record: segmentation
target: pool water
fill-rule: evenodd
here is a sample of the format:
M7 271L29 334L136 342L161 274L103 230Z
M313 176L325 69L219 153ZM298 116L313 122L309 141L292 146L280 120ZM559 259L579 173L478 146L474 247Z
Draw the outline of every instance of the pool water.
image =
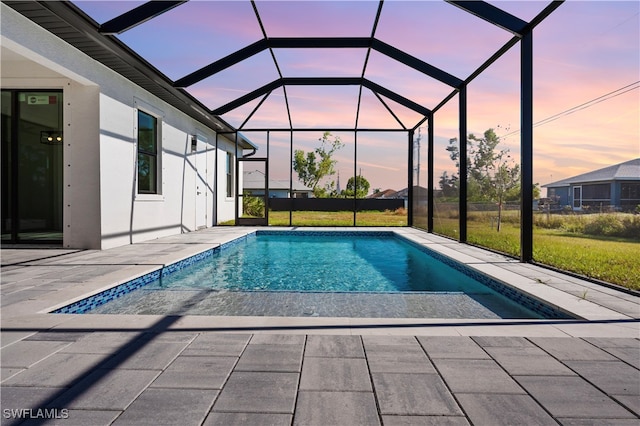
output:
M256 235L215 253L207 259L161 278L123 296L88 311L94 313L287 316L468 318L541 318L541 316L448 265L393 234L368 235L318 234L295 232L258 232Z
M484 292L488 289L480 283L393 236L313 236L259 234L254 238L213 255L212 259L189 269L177 272L149 285L147 289L207 289L237 291L375 292L429 291L434 292Z

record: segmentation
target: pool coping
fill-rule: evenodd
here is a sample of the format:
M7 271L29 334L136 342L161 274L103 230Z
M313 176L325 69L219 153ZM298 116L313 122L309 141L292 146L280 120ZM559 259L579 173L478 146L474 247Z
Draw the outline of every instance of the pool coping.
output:
M459 243L449 239L414 228L378 228L306 227L302 228L292 227L264 228L252 227L243 229L217 244L210 244L194 253L177 256L171 261L108 284L38 311L41 314L47 314L132 281L151 275L162 273L163 268L169 269L192 263L194 259L206 252L212 251L243 240L257 231L276 232L300 232L381 233L394 235L426 250L453 262L457 262L474 271L543 304L580 320L596 321L627 320L634 318L588 300L586 291L580 297L546 284L543 279L523 275L504 267L511 266L526 265L528 271L535 275L544 273L550 276L550 272L534 265L520 263L518 260L502 255ZM592 287L592 283L572 278L571 282L578 286ZM81 313L63 315L84 315Z

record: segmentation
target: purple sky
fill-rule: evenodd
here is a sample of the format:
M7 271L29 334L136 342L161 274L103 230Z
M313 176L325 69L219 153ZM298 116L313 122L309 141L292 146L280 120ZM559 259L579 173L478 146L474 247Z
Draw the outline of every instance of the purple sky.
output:
M534 30L534 119L536 123L558 114L558 119L537 125L534 130L534 181L544 184L577 174L640 157L640 44L639 1L567 1ZM263 37L250 1L192 1L117 36L174 81ZM375 37L463 80L510 38L510 34L447 3L436 1L385 1ZM370 37L378 3L369 1L260 1L256 2L266 33L271 37ZM468 132L481 135L487 128L495 128L515 158L519 158L519 50L518 45L468 86ZM359 87L286 87L294 127L354 127ZM405 133L358 134L357 168L371 183L371 187L400 189L407 186L406 152L407 138ZM189 92L213 109L278 78L279 76L268 50L188 88ZM365 49L279 49L274 52L284 77L361 77L366 53ZM449 87L374 51L369 58L364 77L431 109L452 91ZM457 105L457 98L434 116L436 143L436 177L446 170L453 173L453 164L444 149L449 138L458 136ZM248 127L288 128L283 88L273 91L249 123ZM370 90L363 89L358 126L393 128L401 127ZM100 24L144 2L133 1L83 1L74 2ZM347 144L336 157L343 187L353 171L354 134L334 132ZM548 4L534 1L510 2L489 2L528 22ZM289 135L284 133L271 136L271 158L282 157L282 167L270 167L286 175ZM413 127L422 117L390 100L389 105L406 127ZM223 116L231 125L239 126L260 100L256 100ZM322 133L295 133L294 148L313 149ZM266 146L261 136L252 134L257 144ZM421 184L427 181L422 161Z

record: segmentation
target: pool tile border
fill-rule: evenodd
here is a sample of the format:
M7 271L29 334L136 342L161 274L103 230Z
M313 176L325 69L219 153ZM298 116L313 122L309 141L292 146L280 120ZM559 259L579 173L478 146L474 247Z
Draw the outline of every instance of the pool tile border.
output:
M255 237L255 231L230 241L223 243L216 247L205 250L201 252L155 270L123 283L114 286L110 288L51 311L48 313L82 314L144 286L158 279L179 271L194 264L212 256L218 251L229 248Z
M142 287L160 278L174 273L210 257L215 253L229 248L253 238L257 235L281 235L285 234L304 236L364 236L389 237L396 238L402 241L488 287L506 297L542 316L547 319L574 319L574 317L544 302L534 298L510 286L432 250L427 247L393 231L350 231L336 230L326 231L304 230L256 230L227 242L153 271L131 280L54 310L49 313L82 314Z
M530 296L514 288L507 284L485 274L475 270L462 263L456 261L446 256L428 248L399 234L394 234L399 238L430 256L488 287L515 302L541 315L547 319L575 319L575 317L544 302Z
M145 286L154 281L185 268L212 256L214 252L221 248L215 247L186 258L169 265L165 266L126 282L115 286L83 299L54 310L49 313L81 314L122 296L130 292Z

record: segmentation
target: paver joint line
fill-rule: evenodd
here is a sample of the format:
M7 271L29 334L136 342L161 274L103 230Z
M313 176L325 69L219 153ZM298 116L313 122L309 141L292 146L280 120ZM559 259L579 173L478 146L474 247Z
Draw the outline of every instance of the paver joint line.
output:
M335 416L339 404L367 403L370 411L361 417L383 425L390 418L402 422L409 418L418 422L426 419L410 401L389 397L385 392L402 389L403 384L420 386L435 396L447 395L451 405L432 406L429 419L474 424L482 424L482 401L497 401L495 423L508 418L510 408L546 421L570 422L572 418L588 423L623 426L640 423L639 391L634 390L640 373L640 343L637 320L603 317L589 321L526 321L508 320L482 321L400 320L318 319L176 317L51 315L34 312L54 304L49 295L57 293L60 300L109 284L109 278L125 279L124 272L109 269L117 264L139 272L139 265L167 263L200 251L247 231L226 229L190 234L107 251L74 253L52 259L24 261L24 265L3 268L2 295L14 295L3 304L2 355L11 354L12 363L2 368L2 407L40 406L72 396L69 410L81 420L91 413L106 423L123 424L149 409L143 406L145 401L158 402L158 413L170 405L172 394L199 406L194 424L209 424L232 419L261 419L260 424L282 422L288 425L303 422L314 408L311 397L317 398ZM443 374L443 366L465 365L489 365L515 382L522 393L455 392L450 378ZM341 379L350 386L325 390L303 388L302 376L313 363L341 368L360 365L362 383L370 383L370 391ZM264 405L255 413L242 412L241 397L227 405L218 404L235 383L250 383L257 378L283 391L278 405ZM169 387L161 381L162 375L191 364L206 366L224 366L216 382L198 386ZM501 262L507 272L525 277L539 272L534 267L492 259L479 261L496 267ZM269 347L274 353L291 354L291 371L272 372L272 364L285 363L284 357L259 357L259 349ZM608 290L600 291L602 303L614 310L621 305ZM509 362L513 353L513 360L533 363L528 370L514 369ZM70 387L62 388L67 372L81 371ZM239 360L253 353L253 363L244 372ZM576 283L567 279L556 286L569 292ZM486 259L485 254L465 248L463 255ZM397 352L396 370L388 369L385 362ZM123 388L122 394L100 387L110 383ZM86 390L78 386L95 378L102 380ZM624 297L626 309L633 307L636 297ZM410 370L417 363L429 363L430 369ZM20 348L38 348L20 357ZM435 247L444 245L434 237L428 243ZM539 355L550 362L533 365ZM444 242L452 250L458 250L458 244ZM414 356L413 344L424 359ZM344 335L322 336L333 331ZM270 369L258 366L272 362ZM401 229L402 233L415 233L410 229ZM212 376L202 374L203 382ZM43 377L45 367L51 374Z
M292 402L292 411L275 409L269 410L276 414L282 414L291 415L295 423L302 395L308 395L304 398L314 395L324 398L333 395L328 401L341 395L345 398L351 398L357 395L372 395L372 407L375 411L376 421L384 425L384 417L389 416L401 417L403 415L418 416L419 412L402 412L388 406L384 410L381 404L380 396L384 389L377 388L378 378L382 379L385 375L374 375L370 366L370 357L373 353L374 347L381 346L381 340L370 343L365 342L362 336L354 336L363 349L364 357L363 361L366 368L366 376L371 385L371 390L345 389L331 389L325 390L303 389L301 377L305 367L305 362L320 361L329 363L356 362L360 358L350 358L345 356L333 358L310 356L307 352L307 344L308 336L305 335L296 346L300 346L302 353L300 370L292 374L297 378L291 382L295 389L291 394ZM503 347L490 339L471 339L463 337L449 338L442 340L435 337L419 337L413 336L407 341L403 341L404 346L411 341L416 343L425 357L425 361L433 364L439 377L441 377L443 373L439 366L444 360L454 364L458 362L481 362L485 363L489 361L497 363L509 377L516 377L508 372L486 349L491 347L498 348L509 348L508 344L522 345L524 341L503 340ZM449 417L456 418L461 415L468 419L480 414L476 411L472 412L466 411L464 402L471 403L470 395L485 395L484 398L508 398L504 401L532 401L536 408L530 404L528 410L538 410L539 415L543 412L551 418L559 419L562 415L566 416L570 413L565 409L559 411L555 405L549 405L550 401L544 399L545 393L540 393L535 386L532 394L523 384L544 376L517 376L518 385L523 389L523 394L503 393L469 393L464 391L454 392L446 379L442 382L446 391L450 396L459 414L451 412L442 417ZM88 401L80 404L75 408L86 410L96 409L105 410L114 410L114 412L123 412L118 418L123 422L141 409L140 403L155 395L171 394L176 389L153 385L160 375L170 369L172 364L180 358L205 358L201 356L184 356L184 352L200 338L211 336L214 347L218 346L215 342L217 335L221 340L226 335L201 333L197 333L189 338L171 362L154 373L154 377L135 394L125 405L116 406L95 406ZM202 415L203 420L208 413L228 413L239 413L231 409L222 407L216 411L215 406L223 390L231 378L234 371L248 375L257 374L281 374L277 373L254 371L241 372L237 369L240 358L249 350L267 344L272 346L279 345L275 343L264 343L270 340L261 337L254 340L255 334L247 337L243 344L242 350L233 357L234 363L219 390L205 390L186 386L178 390L182 392L206 392L213 395L210 402L206 403L206 410ZM589 395L603 395L607 395L606 415L616 415L623 419L638 419L638 415L629 404L629 401L618 396L607 393L605 389L582 375L581 371L574 369L576 376L564 376L569 379L573 377L575 385L580 385L581 392L590 392ZM537 348L555 360L570 368L570 364L579 365L585 365L589 362L600 362L610 366L617 365L623 365L632 370L639 373L637 368L623 362L614 357L613 360L599 360L602 355L598 351L594 352L595 361L574 361L558 358L558 354L554 354L544 349L544 344L551 344L550 348L554 348L561 344L568 348L580 342L598 350L603 349L591 342L586 342L582 339L576 338L560 338L551 342L539 340L536 345L535 339L524 339L532 344L531 348ZM445 358L431 359L430 352L424 344L440 341L453 343L457 341L467 348L476 346L481 348L487 355L488 359L449 359ZM152 338L147 334L142 338L128 341L136 347L146 347L137 343L153 343L164 344L173 340L162 341L164 334L158 333ZM396 381L399 377L413 378L414 381L417 377L428 377L430 374L409 374L387 373L388 378L396 377ZM558 376L548 376L545 380L558 381ZM485 348L478 343L483 341L489 345ZM83 338L101 335L98 333L93 333ZM281 346L290 346L291 342L284 343L280 342ZM508 417L509 412L499 412ZM534 411L527 411L531 415L536 415ZM129 374L124 370L120 370L122 374ZM332 338L324 338L324 341L330 341ZM68 340L62 340L66 343L71 344ZM117 370L109 369L108 371L116 372ZM65 339L69 336L60 336ZM137 370L141 373L145 370ZM580 379L579 383L574 379ZM121 350L127 352L126 348ZM122 400L119 404L126 402ZM78 405L73 403L72 407ZM37 342L42 340L33 340Z

